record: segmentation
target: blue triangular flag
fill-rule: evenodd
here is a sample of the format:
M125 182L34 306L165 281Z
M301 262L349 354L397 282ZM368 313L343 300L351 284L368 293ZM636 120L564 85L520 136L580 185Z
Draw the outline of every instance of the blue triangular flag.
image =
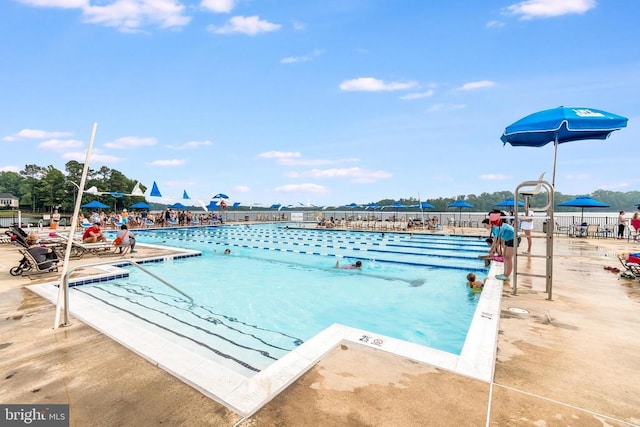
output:
M150 196L161 197L163 197L162 196L155 181L154 180Z
M184 190L183 195L183 199L190 199L190 198L187 193L186 190Z

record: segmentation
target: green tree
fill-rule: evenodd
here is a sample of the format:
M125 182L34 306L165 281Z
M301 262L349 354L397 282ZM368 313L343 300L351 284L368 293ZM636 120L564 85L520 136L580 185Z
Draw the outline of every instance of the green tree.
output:
M10 171L2 171L0 174L0 192L4 192L9 193L15 196L19 199L22 197L22 193L21 186L23 179L19 173Z
M38 187L38 199L45 211L52 212L55 207L62 206L65 199L67 197L65 191L65 177L63 173L51 165L47 167L46 172L40 181Z
M30 165L25 165L25 168L19 174L25 178L25 180L21 189L24 190L23 198L25 202L30 202L32 206L32 211L36 212L37 192L37 187L39 180L43 177L45 172L43 168L34 164Z

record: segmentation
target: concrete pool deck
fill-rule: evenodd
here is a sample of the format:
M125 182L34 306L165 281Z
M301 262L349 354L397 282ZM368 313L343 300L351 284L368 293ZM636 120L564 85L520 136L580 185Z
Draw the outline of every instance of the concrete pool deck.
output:
M247 426L372 425L587 425L640 425L640 316L640 282L621 279L603 267L620 265L614 254L625 251L640 251L640 245L612 239L578 239L561 236L555 240L553 301L546 300L544 279L525 277L518 278L518 296L513 296L507 284L503 289L494 380L491 384L352 343L341 344L273 400L246 420L74 318L72 326L52 330L55 307L23 287L42 281L8 276L8 268L17 264L19 256L14 246L0 246L0 262L5 272L0 283L2 315L0 322L0 403L70 403L71 425L235 425ZM520 256L518 271L544 272L543 259ZM542 254L543 241L534 239L534 254ZM135 257L152 256L142 246ZM475 235L479 229L462 230Z

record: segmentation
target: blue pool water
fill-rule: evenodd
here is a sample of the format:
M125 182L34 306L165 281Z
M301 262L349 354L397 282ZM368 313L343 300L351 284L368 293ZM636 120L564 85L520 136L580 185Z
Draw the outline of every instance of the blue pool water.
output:
M279 225L209 227L135 231L138 242L168 245L203 251L203 256L143 265L194 299L193 306L184 296L136 269L132 269L128 278L77 287L76 291L92 296L154 328L160 329L193 350L247 376L253 375L332 324L338 323L458 354L462 348L479 296L466 288L466 272L477 271L481 278L486 270L477 255L486 252L486 245L482 239L454 236L401 234L287 229ZM364 261L362 270L335 269L336 259L344 266L358 259ZM223 255L224 248L231 248L231 255Z

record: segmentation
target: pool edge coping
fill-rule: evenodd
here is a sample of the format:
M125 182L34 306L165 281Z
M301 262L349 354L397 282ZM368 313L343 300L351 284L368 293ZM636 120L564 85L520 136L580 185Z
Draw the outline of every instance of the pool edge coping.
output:
M502 281L494 279L498 266L493 262L485 286L475 311L460 355L339 324L333 324L252 377L248 378L174 343L162 336L112 317L113 313L83 298L80 293L70 292L70 311L73 316L104 334L223 405L244 417L252 415L298 379L338 345L345 343L352 343L380 350L439 368L450 372L486 382L492 381L495 362L502 291ZM26 287L55 305L57 298L57 281ZM146 259L147 263L174 258L171 255ZM121 274L124 269L114 266L108 274ZM194 361L185 367L185 360ZM97 281L106 280L101 276ZM73 280L82 281L82 277Z

